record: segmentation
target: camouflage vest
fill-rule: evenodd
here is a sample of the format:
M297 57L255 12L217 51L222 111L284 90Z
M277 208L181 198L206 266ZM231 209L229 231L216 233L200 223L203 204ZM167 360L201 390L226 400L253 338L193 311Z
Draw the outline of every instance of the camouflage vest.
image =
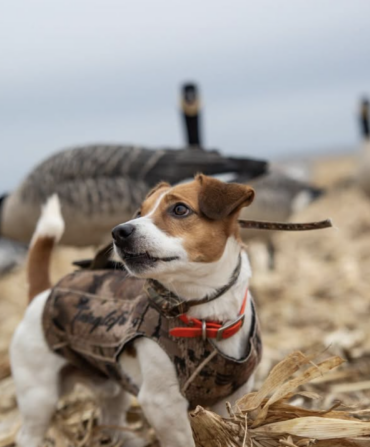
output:
M86 371L116 380L130 393L137 395L138 388L123 371L118 361L119 355L124 351L136 355L131 344L137 337L147 337L157 342L167 354L174 365L177 373L181 392L189 402L191 409L197 405L208 406L214 404L230 395L247 381L260 361L262 347L257 319L252 302L253 313L251 329L245 355L239 361L219 352L212 340L197 338L176 338L169 335L169 330L174 327L185 326L178 318L166 318L153 306L144 290L145 281L129 277L124 271L100 270L78 271L64 277L52 290L45 307L43 317L43 326L46 339L51 349L63 356L72 364Z

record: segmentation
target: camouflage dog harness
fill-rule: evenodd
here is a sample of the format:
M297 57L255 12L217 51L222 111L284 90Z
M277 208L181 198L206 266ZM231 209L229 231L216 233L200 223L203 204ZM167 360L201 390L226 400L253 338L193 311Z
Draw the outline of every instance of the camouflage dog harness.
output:
M126 271L104 270L82 271L67 275L53 288L46 304L43 315L43 323L44 333L48 344L52 350L66 358L71 364L83 370L116 380L130 393L137 395L139 390L122 369L118 361L119 356L123 351L135 356L132 342L139 337L148 337L160 345L175 366L182 394L189 402L191 409L197 405L210 406L230 395L247 381L260 361L262 348L258 323L252 301L252 323L245 354L242 359L234 359L220 352L212 340L199 338L175 338L168 333L173 327L185 326L178 318L165 316L153 302L147 289L148 282L127 276Z

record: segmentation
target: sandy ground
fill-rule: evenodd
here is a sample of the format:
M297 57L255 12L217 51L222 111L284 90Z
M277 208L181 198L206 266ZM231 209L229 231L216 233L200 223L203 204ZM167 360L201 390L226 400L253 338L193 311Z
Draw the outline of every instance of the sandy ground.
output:
M313 232L276 234L277 260L276 270L272 272L265 268L265 253L262 247L252 241L248 243L253 265L253 276L252 287L256 300L263 333L264 357L258 371L256 386L257 390L271 368L288 354L297 349L307 354L325 352L338 354L346 360L344 365L327 377L316 379L315 383L306 385L304 389L317 392L321 399L310 405L326 408L338 400L348 405L355 405L361 408L370 408L370 202L357 188L353 181L354 158L345 156L322 159L313 164L314 182L327 188L327 193L294 218L294 221L310 221L332 217L335 228ZM12 332L24 311L26 303L26 283L23 269L19 269L0 280L0 401L0 447L12 444L19 422L12 380L10 374L7 351ZM79 392L60 406L46 445L74 445L77 432L82 445L90 445L82 442L89 423L93 424L97 411L94 403L87 394ZM71 260L84 258L92 254L92 249L76 250L72 248L59 248L53 259L53 276L55 280L74 268L69 264ZM135 408L131 418L139 428L142 424L135 414ZM151 432L142 429L149 437Z

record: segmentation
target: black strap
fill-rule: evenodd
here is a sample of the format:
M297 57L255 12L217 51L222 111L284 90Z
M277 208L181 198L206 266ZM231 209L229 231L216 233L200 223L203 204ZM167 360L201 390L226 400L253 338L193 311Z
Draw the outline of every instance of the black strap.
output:
M113 243L109 243L109 244L105 246L97 252L93 259L89 259L74 261L73 265L80 267L81 269L96 270L104 269L125 270L124 265L120 262L115 261L110 259L113 249Z
M191 307L210 302L220 297L232 287L236 282L240 274L241 266L241 256L239 253L238 263L234 270L228 283L220 288L216 289L212 295L206 295L204 298L187 300L178 296L164 287L161 283L155 280L151 279L148 280L145 287L150 303L162 314L167 317L176 317L187 312Z

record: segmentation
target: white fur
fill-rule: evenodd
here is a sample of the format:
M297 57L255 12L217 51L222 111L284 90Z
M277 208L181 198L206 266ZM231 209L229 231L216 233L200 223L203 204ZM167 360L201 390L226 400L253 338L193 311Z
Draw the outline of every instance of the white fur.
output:
M156 226L150 216L145 216L140 218L129 221L128 223L135 226L135 235L138 240L136 247L138 252L143 252L147 251L150 255L161 258L166 257L178 256L181 260L186 262L188 257L187 253L183 248L181 239L167 235ZM177 261L175 261L167 264L160 261L155 270L155 274L158 275L160 271L167 272L169 268L172 270ZM154 270L152 269L146 273L148 274L140 274L140 277L152 277Z
M62 217L61 210L61 205L57 194L53 194L53 195L49 197L42 209L41 215L39 219L37 224L36 229L32 238L31 245L33 244L36 239L40 236L47 236L55 238L55 242L59 241L63 234L65 226L64 221Z
M159 206L163 198L168 192L168 190L160 195L150 213L142 217L131 220L125 223L134 225L135 229L135 234L138 240L136 246L137 252L147 252L152 256L160 258L176 256L180 258L180 261L173 261L169 263L159 262L156 267L144 272L139 273L130 270L130 266L126 265L127 270L132 274L141 278L152 278L155 274L157 279L160 273L168 274L172 275L178 268L181 261L186 263L188 258L187 252L183 247L181 238L173 237L166 234L155 225L152 219L153 215ZM114 244L115 255L119 257L119 252Z
M51 352L45 342L41 320L43 309L50 291L46 291L38 295L29 306L24 318L16 330L10 348L10 357L13 377L15 382L18 404L23 420L22 426L17 438L17 444L22 447L39 447L47 429L59 398L59 374L61 369L66 362L63 358Z
M59 387L59 374L66 361L49 350L42 332L41 317L49 290L36 297L27 310L24 319L15 333L11 347L11 362L17 389L18 402L24 421L17 443L21 447L38 447L41 443L60 394L60 390L69 391L76 380L93 387L97 394L103 410L102 421L107 425L124 424L128 401L126 393L118 390L112 383L102 383L91 377L70 377L64 387ZM230 237L220 259L211 263L190 262L182 240L168 235L155 226L151 217L166 193L163 193L149 215L131 221L140 240L139 250L148 251L152 256L161 257L178 256L178 260L171 262L160 262L147 276L160 281L169 289L188 299L205 296L228 282L237 264L240 253L242 257L241 271L237 282L224 295L209 303L193 307L188 314L196 318L222 321L233 320L238 317L251 272L247 255L235 238ZM195 447L187 411L188 403L182 395L174 366L167 355L155 341L145 338L139 338L133 343L138 356L133 357L123 353L119 360L121 366L139 388L138 399L148 420L153 427L163 447ZM251 323L251 304L249 300L245 313L244 327L234 336L220 342L214 341L218 349L239 360L243 354ZM252 387L253 381L252 377L246 384L226 399L232 403ZM139 447L143 442L131 436L126 440L125 447ZM226 416L225 401L221 401L213 409ZM44 234L52 227L39 225L37 234ZM49 215L56 216L59 208L54 206L54 212L44 211L43 217Z

